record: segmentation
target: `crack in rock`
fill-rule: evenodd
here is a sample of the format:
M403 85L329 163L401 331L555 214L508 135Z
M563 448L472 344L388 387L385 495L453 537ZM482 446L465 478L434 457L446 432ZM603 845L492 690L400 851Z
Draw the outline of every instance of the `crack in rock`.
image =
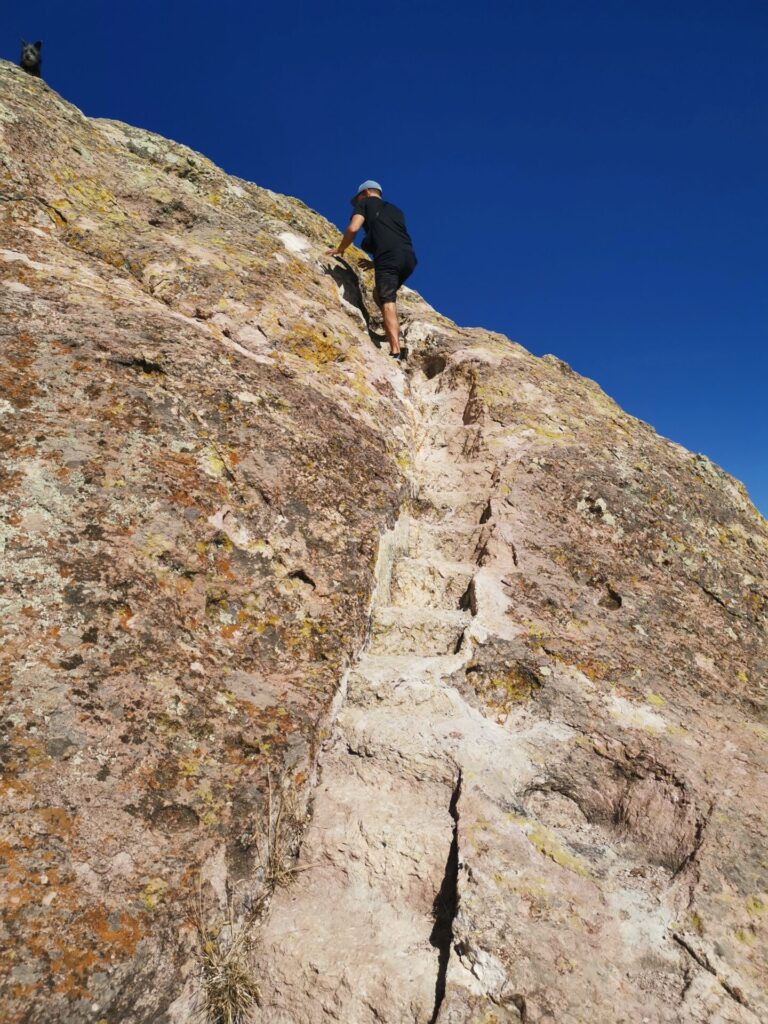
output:
M747 1009L752 1009L749 1002L740 988L723 977L713 965L705 951L697 950L689 940L681 932L673 932L672 936L675 942L701 967L715 977L718 982L731 999Z
M458 826L459 819L458 804L461 792L462 774L459 770L457 782L452 794L448 812L453 820L452 839L446 863L443 880L433 905L434 923L429 942L438 950L438 969L435 990L435 1004L430 1024L436 1024L445 993L447 972L453 938L453 924L458 908L458 881L459 859Z

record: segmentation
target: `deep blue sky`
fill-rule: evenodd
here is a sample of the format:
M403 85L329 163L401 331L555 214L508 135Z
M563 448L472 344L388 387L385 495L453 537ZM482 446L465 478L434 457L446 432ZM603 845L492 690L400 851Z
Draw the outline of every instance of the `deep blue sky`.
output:
M347 198L362 178L378 178L387 196L404 208L421 263L411 283L438 309L464 325L482 325L505 333L539 355L551 351L600 384L625 408L691 449L703 452L745 482L755 503L768 514L768 422L765 393L768 364L768 77L768 3L764 0L601 0L495 0L368 3L333 0L320 4L183 0L122 2L6 0L0 47L1 56L16 60L19 36L44 39L44 77L88 115L116 118L157 131L202 151L230 172L300 198L342 226L349 214Z

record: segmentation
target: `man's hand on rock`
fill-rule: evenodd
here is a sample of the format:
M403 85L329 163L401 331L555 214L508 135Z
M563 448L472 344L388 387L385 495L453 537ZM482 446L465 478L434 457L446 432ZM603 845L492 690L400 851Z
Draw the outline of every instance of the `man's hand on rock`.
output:
M342 250L337 247L327 251L325 255L331 256L335 256L342 257L344 253Z

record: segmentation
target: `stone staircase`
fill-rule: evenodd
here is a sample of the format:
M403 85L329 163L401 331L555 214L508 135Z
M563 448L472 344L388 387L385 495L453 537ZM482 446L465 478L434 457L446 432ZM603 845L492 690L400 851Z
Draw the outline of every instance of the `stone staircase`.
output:
M445 986L456 885L456 807L462 770L451 750L469 718L479 718L448 682L470 657L473 613L468 593L478 567L474 557L488 494L467 493L466 480L473 477L473 466L439 450L445 432L434 383L422 395L418 442L414 444L413 510L382 540L368 645L346 679L347 693L330 743L321 760L321 773L297 882L275 898L261 945L264 1005L261 1019L279 1024L320 1022L422 1024L436 1021Z

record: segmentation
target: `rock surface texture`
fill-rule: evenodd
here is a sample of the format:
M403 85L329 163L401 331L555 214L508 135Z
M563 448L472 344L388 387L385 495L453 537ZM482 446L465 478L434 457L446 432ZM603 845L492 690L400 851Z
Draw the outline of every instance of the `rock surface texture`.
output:
M339 233L301 203L228 176L188 148L116 122L88 120L43 84L0 62L0 480L2 763L0 1017L10 1022L189 1022L203 1018L204 986L194 912L212 921L230 905L250 937L249 968L260 992L254 1020L279 1024L579 1024L757 1024L768 1019L768 729L766 725L768 527L738 484L710 462L660 437L555 357L536 358L502 336L457 327L409 291L400 303L412 359L405 369L377 349L368 284L351 266L322 256ZM292 796L282 874L268 903L269 791L274 783Z

